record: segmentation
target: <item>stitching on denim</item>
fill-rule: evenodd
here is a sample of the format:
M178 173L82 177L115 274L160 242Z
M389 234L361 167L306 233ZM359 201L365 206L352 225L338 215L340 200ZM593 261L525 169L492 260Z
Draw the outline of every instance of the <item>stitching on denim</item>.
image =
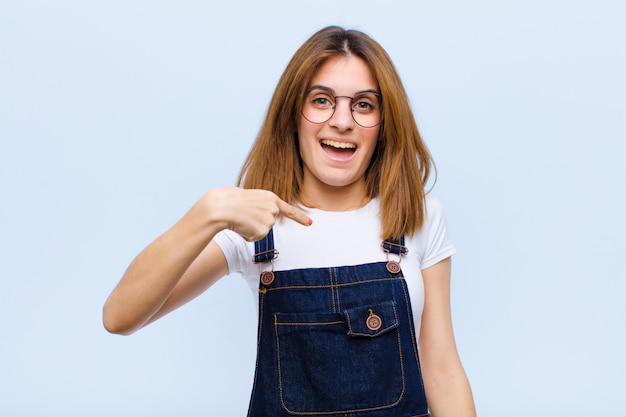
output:
M280 401L283 408L286 409L283 400L283 394L282 375L281 368L280 345L280 341L277 322L277 316L278 315L274 314L274 323L276 342L277 367L277 373L279 385L279 391Z
M391 281L404 280L404 278L400 276L401 277L385 278L380 278L353 282L340 284L322 285L297 285L277 287L268 288L266 289L268 292L281 290L286 289L308 289L315 288L319 289L339 287L344 287L361 284L387 281ZM333 292L333 306L334 304L335 295Z
M404 370L404 365L400 343L400 332L398 328L397 332L397 342L400 359L402 390L397 400L391 404L380 406L355 409L350 409L327 411L314 411L298 412L289 409L284 402L282 388L282 378L280 378L280 358L278 363L279 371L280 399L281 405L286 412L296 415L329 415L339 413L355 413L360 412L381 410L391 408L397 406L402 400L406 391L406 384ZM278 338L278 331L277 333L277 340Z
M284 402L283 393L283 382L281 373L280 348L278 326L280 325L276 314L274 314L274 324L277 347L277 355L278 361L277 366L279 382L280 403L283 409L287 412L294 415L330 415L340 413L356 413L361 412L382 410L391 408L397 406L402 400L406 392L406 383L403 358L401 345L400 330L399 328L396 329L397 341L397 346L399 355L402 385L402 389L397 400L390 404L374 407L370 407L355 409L350 409L327 411L303 411L301 412L290 410ZM396 315L395 306L395 302L393 305L394 315Z
M372 334L368 333L358 332L353 332L350 324L348 324L348 328L350 329L348 333L352 335L357 336L376 337L400 325L398 322L398 315L397 315L395 306L394 304L393 310L393 314L396 319L394 323L384 328L381 328L375 331L377 332ZM348 311L346 309L346 315L350 318ZM350 323L350 321L347 322Z
M414 325L412 317L412 308L410 302L405 279L402 283L402 289L404 294L407 311L407 317L409 324L409 328L411 335L411 340L412 344L420 382L422 389L425 393L425 390L421 368L421 364L419 358L417 341L416 336L414 332Z
M262 291L264 292L260 292L259 311L259 320L258 318L259 325L257 341L257 346L260 347L261 341L262 328L264 308L265 296L267 292L268 291Z
M297 326L318 325L330 325L345 324L345 321L320 322L281 322L275 321L275 325L280 326Z
M349 330L348 333L350 335L371 337L375 337L395 327L399 326L398 320L398 316L396 308L396 305L394 301L392 301L392 307L395 321L387 327L379 329L373 334L352 331L352 324L351 326L352 321L349 314L349 310L345 310L344 313L348 318L348 322L347 320Z
M333 267L332 270L332 281L333 303L333 312L337 312L336 313L340 312L339 305L338 276L338 272L337 268Z
M332 268L334 269L335 281L335 285L334 292L335 290L336 307L336 311L339 312L341 311L341 302L339 290L338 270L336 268Z
M335 296L334 287L333 276L334 270L333 268L329 268L329 276L331 295L331 304L333 312L336 312L335 307ZM311 288L310 286L306 286L303 288ZM326 286L322 286L321 288L326 288ZM297 287L295 288L299 288L301 287Z
M401 370L402 380L402 391L396 403L397 405L402 400L406 391L406 383L404 365L404 360L402 350L400 334L400 328L398 327L396 331L397 335L398 343L398 349L399 353ZM394 305L394 309L395 311L395 307Z
M260 354L261 336L263 325L262 326L263 310L264 304L266 291L264 292L260 292L259 303L259 317L258 321L257 342L257 355L255 363L255 370L254 379L248 413L248 417L250 417L252 409L252 404L253 404L256 391L258 375L259 371L259 360L261 356Z
M352 330L351 325L352 321L349 314L348 310L345 310L345 314L347 318L348 330L348 334L349 336L352 332Z

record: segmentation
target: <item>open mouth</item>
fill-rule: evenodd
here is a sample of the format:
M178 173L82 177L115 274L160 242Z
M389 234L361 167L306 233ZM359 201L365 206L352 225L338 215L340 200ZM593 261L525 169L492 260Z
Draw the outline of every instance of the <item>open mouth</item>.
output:
M332 157L342 159L346 159L353 155L357 148L356 144L347 142L343 142L326 139L321 141L322 147L326 153Z

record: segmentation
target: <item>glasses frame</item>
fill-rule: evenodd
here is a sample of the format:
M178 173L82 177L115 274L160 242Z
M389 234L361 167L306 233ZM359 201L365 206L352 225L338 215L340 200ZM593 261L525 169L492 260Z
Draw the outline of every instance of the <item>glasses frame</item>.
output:
M334 99L334 105L330 108L332 108L332 112L329 117L325 120L320 122L316 122L311 120L304 114L304 110L306 103L302 106L301 114L304 118L311 123L316 124L322 124L327 122L333 117L336 110L337 104L337 99L341 98L350 99L350 111L352 118L356 124L364 128L372 128L380 125L382 121L382 99L381 94L376 92L370 91L365 92L361 94L354 96L341 95L335 96L326 91L328 95ZM380 117L378 123L371 126L366 126L361 124L355 119L354 114L355 109L353 107L355 97L358 98L367 94L371 94L377 96L379 101L379 105ZM305 97L312 91L316 89L314 88L306 90ZM324 91L324 88L319 90Z

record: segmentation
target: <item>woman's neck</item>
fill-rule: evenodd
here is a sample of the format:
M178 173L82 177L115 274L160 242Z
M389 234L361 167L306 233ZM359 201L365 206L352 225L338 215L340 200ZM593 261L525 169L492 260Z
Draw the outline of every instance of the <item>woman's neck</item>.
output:
M371 199L367 194L364 183L355 183L350 185L341 187L336 187L325 184L317 184L313 186L304 186L300 194L300 202L307 207L320 209L326 211L349 211L358 209L366 205Z

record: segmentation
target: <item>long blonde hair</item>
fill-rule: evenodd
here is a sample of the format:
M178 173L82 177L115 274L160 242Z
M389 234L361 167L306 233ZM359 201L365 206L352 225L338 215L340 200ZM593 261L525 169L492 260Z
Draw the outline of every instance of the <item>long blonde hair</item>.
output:
M239 176L238 184L249 189L264 189L272 191L285 201L292 203L298 202L303 181L303 168L298 146L297 129L303 102L303 95L318 68L331 57L357 55L366 62L379 86L383 113L377 146L365 175L368 198L380 197L382 238L398 239L404 234L412 235L422 227L425 216L425 185L434 166L431 156L419 133L403 84L389 56L379 44L363 32L331 26L318 31L299 48L287 66L277 85L258 135L244 163Z

